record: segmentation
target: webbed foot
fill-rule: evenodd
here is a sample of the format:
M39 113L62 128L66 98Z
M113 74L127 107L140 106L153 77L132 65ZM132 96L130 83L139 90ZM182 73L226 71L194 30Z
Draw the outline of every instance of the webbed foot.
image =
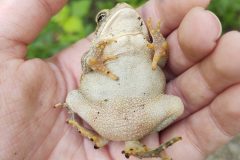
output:
M104 41L100 41L96 46L96 52L94 56L88 59L87 64L92 70L96 71L105 75L114 80L118 80L118 77L109 70L105 65L106 62L109 61L117 59L117 55L103 54L105 48L107 44L114 42L114 40L102 40Z
M164 160L171 160L171 159L165 152L166 148L167 148L177 142L183 138L180 137L175 137L170 140L162 144L157 148L153 149L149 149L147 146L142 144L138 141L130 141L126 142L124 151L121 152L126 155L124 156L127 158L129 158L130 156L134 156L140 158L146 158L159 157Z
M168 46L167 42L163 36L160 32L160 23L159 21L155 30L152 26L152 23L150 17L147 22L147 26L151 35L152 39L152 43L148 43L147 46L150 49L154 50L155 53L154 54L152 64L152 68L154 71L157 67L158 62L163 61L161 60L165 61L163 63L165 64L166 59L168 55L167 54Z

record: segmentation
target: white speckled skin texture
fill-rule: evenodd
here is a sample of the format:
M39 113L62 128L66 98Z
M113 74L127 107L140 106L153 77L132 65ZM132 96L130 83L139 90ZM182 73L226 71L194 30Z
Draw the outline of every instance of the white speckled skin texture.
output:
M107 67L120 78L117 82L108 77L93 71L83 73L81 77L80 85L79 89L73 91L68 94L66 102L71 110L80 116L84 120L99 134L108 140L121 141L136 140L140 139L154 131L160 131L171 123L182 114L184 108L181 100L177 97L169 95L164 95L165 81L165 77L160 67L153 71L151 67L152 57L152 53L147 47L149 37L147 29L143 21L135 10L126 4L118 4L115 8L111 9L105 21L101 23L98 29L90 51L82 60L86 61L88 57L94 55L93 48L97 42L107 39L112 39L117 40L105 47L104 54L111 54L118 55L118 59L108 62ZM83 67L86 67L84 62Z

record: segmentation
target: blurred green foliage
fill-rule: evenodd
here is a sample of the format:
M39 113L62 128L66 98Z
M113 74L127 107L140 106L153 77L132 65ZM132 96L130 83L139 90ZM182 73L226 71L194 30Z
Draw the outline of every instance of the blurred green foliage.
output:
M148 0L114 0L110 1L98 0L72 0L55 16L54 16L50 22L35 41L34 43L29 46L28 51L28 58L32 58L37 57L42 58L46 58L56 53L60 50L66 47L89 34L94 31L95 25L95 16L100 9L111 8L117 3L122 2L126 2L130 4L136 8ZM240 0L213 0L209 7L209 9L215 13L220 19L223 25L223 32L234 29L240 29Z
M223 28L223 32L224 32L232 30L240 30L240 0L212 0L212 2L209 7L209 10L213 11L219 18L222 23Z

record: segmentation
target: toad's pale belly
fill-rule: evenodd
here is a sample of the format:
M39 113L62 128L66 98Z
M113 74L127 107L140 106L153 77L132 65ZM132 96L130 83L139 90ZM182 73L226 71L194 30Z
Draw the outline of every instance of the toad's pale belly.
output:
M136 140L141 138L153 131L160 130L165 127L175 119L182 113L183 107L181 100L177 97L164 95L165 81L165 76L161 69L152 70L151 65L152 61L151 54L146 46L146 41L140 34L138 37L134 36L120 37L117 43L108 46L105 51L108 55L110 53L118 55L118 59L109 62L107 66L113 73L119 77L119 81L114 81L108 77L96 72L89 72L82 75L79 90L76 90L69 93L66 100L72 111L78 114L82 118L97 132L106 139L118 141Z
M119 56L118 60L112 62L107 65L109 69L119 76L119 81L114 81L107 77L96 72L90 72L82 76L79 93L77 96L83 96L81 97L75 98L79 100L79 104L84 105L91 105L89 112L82 114L80 110L83 108L78 105L76 108L72 108L74 112L78 113L82 117L92 117L86 120L99 134L108 139L124 141L128 140L139 139L153 131L165 117L166 113L165 108L161 108L158 103L162 95L165 83L159 83L165 81L162 71L158 69L152 72L150 55L142 53L130 53ZM153 115L152 111L157 112L156 116Z
M135 55L124 55L114 62L111 62L111 64L108 64L108 68L115 74L119 77L119 81L114 81L109 78L105 76L95 72L91 72L83 76L81 80L80 89L85 96L92 101L104 100L109 99L114 99L120 97L154 97L162 93L164 88L165 83L159 83L160 81L164 82L165 80L162 71L158 69L152 72L151 65L151 61L149 56L143 55L145 56Z

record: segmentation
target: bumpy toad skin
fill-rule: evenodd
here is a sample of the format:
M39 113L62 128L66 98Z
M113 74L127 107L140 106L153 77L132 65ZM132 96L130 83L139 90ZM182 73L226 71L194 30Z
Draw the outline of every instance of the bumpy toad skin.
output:
M107 140L120 141L133 141L141 139L154 131L160 131L171 123L182 114L184 107L179 97L164 94L165 84L165 77L163 72L159 66L154 71L151 65L154 51L147 46L149 43L149 34L146 25L137 12L130 6L122 3L107 12L107 14L104 18L98 25L93 43L91 49L82 59L83 72L80 82L80 88L69 93L66 100L66 104L70 110L78 115L90 125L96 132ZM104 47L103 53L107 55L114 55L114 60L108 61L105 65L113 75L117 76L118 80L114 80L105 75L90 69L88 65L89 59L95 55L96 47L98 43L103 41L110 41Z

